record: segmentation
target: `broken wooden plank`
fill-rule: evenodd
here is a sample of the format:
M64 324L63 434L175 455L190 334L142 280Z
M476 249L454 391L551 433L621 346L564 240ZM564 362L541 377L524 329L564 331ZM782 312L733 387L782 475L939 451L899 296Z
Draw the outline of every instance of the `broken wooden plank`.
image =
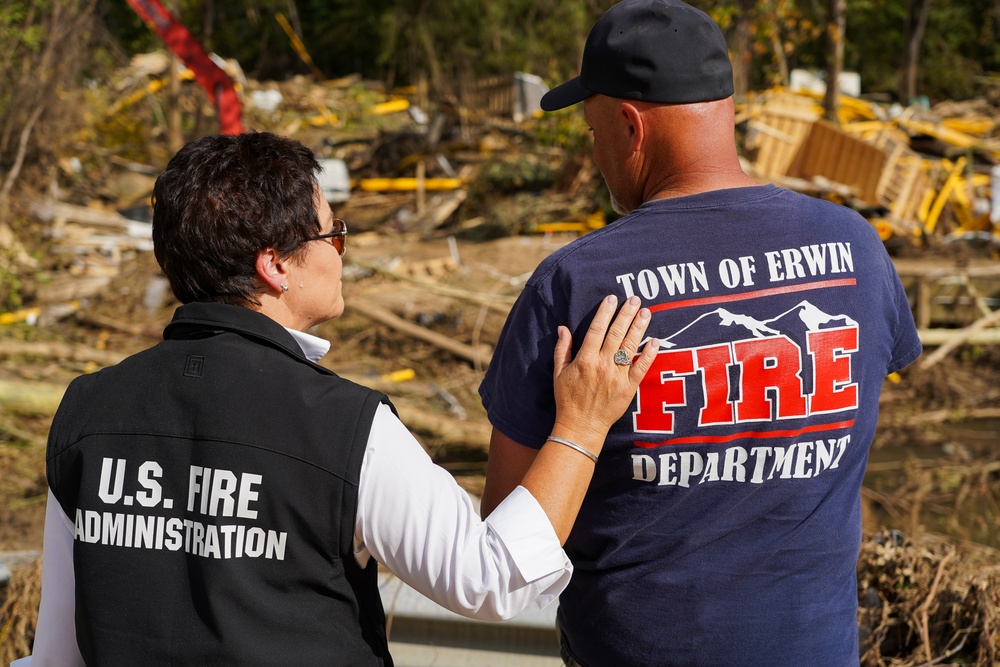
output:
M940 346L954 338L962 329L934 328L928 329L918 329L918 335L922 344L926 347ZM988 329L975 332L963 341L965 344L974 345L991 345L1000 344L1000 329Z
M108 211L70 204L49 199L29 199L27 203L28 209L32 215L45 222L56 220L69 221L104 228L109 228L124 232L128 230L130 220L115 211Z
M458 190L445 196L439 201L435 201L432 206L426 208L422 214L408 226L425 237L446 222L466 199L468 195L467 190Z
M463 343L404 319L381 307L369 303L361 307L348 306L355 312L394 329L447 351L460 358L470 361L478 368L485 368L491 360L492 350L485 346L476 347Z
M50 284L40 286L36 294L36 299L42 303L57 303L83 299L94 296L103 292L111 282L112 278L107 276L68 276L54 279Z

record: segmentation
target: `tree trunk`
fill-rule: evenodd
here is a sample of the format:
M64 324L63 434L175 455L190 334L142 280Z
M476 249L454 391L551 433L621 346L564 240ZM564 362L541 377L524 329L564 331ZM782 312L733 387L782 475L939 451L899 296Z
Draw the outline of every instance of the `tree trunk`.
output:
M906 30L906 50L903 71L904 78L902 88L903 101L907 102L915 97L917 93L916 85L920 46L926 27L929 15L931 0L909 0Z
M826 91L824 105L825 115L827 119L839 125L839 99L840 95L839 82L840 75L843 69L844 47L844 40L846 27L845 10L846 0L828 0L827 32L827 50Z
M780 24L771 25L771 40L775 61L779 71L780 81L780 85L787 88L790 84L790 78L787 59L782 41L780 32L781 28ZM768 12L773 16L778 16L778 2L775 0L769 0Z
M169 51L168 56L169 60L168 85L166 97L167 143L171 154L175 153L181 149L185 143L182 124L182 116L181 103L182 87L179 72L183 67L183 63L173 51ZM164 5L172 13L179 15L176 0L172 0Z
M208 49L212 50L212 41L214 33L214 0L205 0L203 7L202 39L204 46Z
M171 154L176 153L184 144L184 138L182 124L181 99L181 83L178 70L183 65L175 54L169 53L169 85L166 97L167 137L168 148Z
M994 0L993 7L994 30L994 34L1000 34L1000 0Z
M752 48L750 35L751 19L751 13L756 0L739 0L738 12L734 29L732 45L735 94L736 98L744 98L750 89L751 81Z
M444 75L439 61L437 55L433 37L427 24L422 16L417 16L417 24L415 28L430 77L430 82L431 90L440 96L444 91Z

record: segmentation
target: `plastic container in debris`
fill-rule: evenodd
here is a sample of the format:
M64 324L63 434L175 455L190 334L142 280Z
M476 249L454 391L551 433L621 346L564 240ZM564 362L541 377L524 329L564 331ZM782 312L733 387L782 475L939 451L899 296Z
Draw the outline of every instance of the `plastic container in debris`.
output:
M318 159L322 169L318 176L318 183L327 201L332 204L346 202L350 195L350 179L348 169L344 161L335 158Z

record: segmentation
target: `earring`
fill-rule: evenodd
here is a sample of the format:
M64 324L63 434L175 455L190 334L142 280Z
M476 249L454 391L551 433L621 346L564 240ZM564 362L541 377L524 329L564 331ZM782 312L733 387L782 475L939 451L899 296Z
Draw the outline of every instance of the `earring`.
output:
M280 285L282 292L287 292L289 288L287 284L282 284Z

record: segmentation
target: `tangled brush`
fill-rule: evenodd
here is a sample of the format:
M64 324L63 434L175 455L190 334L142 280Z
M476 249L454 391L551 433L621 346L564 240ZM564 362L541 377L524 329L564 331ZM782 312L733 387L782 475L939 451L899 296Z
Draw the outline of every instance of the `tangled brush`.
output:
M859 602L859 627L863 667L924 667L960 664L988 667L1000 665L1000 569L995 551L982 549L960 555L955 543L928 536L909 542L896 532L883 533L863 542L858 565Z
M30 654L37 620L41 589L41 557L26 567L14 568L10 579L6 587L0 590L0 665L7 665L13 660Z

